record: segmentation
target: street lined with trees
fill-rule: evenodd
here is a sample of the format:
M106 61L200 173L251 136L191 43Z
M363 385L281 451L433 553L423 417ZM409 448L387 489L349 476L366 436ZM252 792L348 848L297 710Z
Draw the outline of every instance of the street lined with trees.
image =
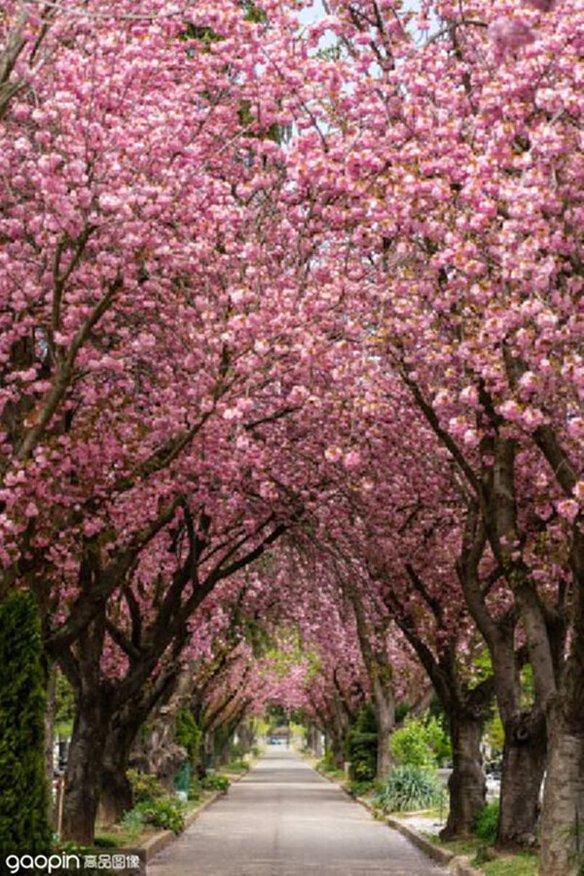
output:
M468 839L491 817L489 840L498 853L537 852L544 876L578 876L584 860L584 480L581 76L584 14L578 0L326 0L321 7L295 0L140 2L9 0L0 13L0 544L0 851L46 850L53 840L91 846L104 826L143 821L154 805L180 824L177 788L195 801L221 764L239 763L262 736L293 719L323 769L345 771L355 794L374 794L385 810L444 806L437 767L450 769L444 841ZM53 741L63 720L70 740L62 793L51 794ZM487 801L486 755L500 758L499 800Z

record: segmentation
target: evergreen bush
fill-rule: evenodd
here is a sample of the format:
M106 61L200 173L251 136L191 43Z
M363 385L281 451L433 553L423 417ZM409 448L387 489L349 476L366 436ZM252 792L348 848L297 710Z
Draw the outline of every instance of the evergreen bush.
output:
M346 751L347 759L350 763L350 779L360 782L374 780L376 773L377 751L378 739L376 719L372 705L368 703L361 708L354 723L347 736Z
M44 721L46 704L45 677L42 661L42 647L40 623L34 598L29 593L13 592L0 606L0 664L2 676L0 683L0 852L20 851L24 852L45 851L50 848L52 835L48 819L48 798L44 754Z
M200 758L202 731L198 725L192 711L186 707L182 707L178 712L176 719L175 732L175 738L178 744L186 749L189 762L193 767L198 765Z

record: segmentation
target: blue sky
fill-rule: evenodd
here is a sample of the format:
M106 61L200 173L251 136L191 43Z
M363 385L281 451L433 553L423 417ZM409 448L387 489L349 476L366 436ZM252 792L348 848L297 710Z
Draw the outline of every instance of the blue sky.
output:
M301 13L300 18L303 23L309 24L314 22L324 15L324 10L322 6L321 0L315 0L311 8L303 10Z

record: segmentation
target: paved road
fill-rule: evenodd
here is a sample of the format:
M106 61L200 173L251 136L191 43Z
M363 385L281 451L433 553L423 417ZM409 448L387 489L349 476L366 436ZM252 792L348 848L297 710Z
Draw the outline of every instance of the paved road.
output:
M447 872L434 865L398 833L377 821L361 806L313 770L294 754L273 747L244 779L230 788L228 795L214 804L175 842L157 856L148 868L148 876L303 876L317 873L321 876L372 876L377 873L392 876L429 876Z

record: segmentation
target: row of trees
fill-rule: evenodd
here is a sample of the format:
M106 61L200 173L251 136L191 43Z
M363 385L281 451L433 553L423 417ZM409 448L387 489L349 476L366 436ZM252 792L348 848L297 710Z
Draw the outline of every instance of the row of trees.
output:
M386 776L398 686L423 668L448 718L454 758L448 833L465 833L485 798L478 741L494 695L505 733L499 841L504 846L529 844L535 836L541 778L547 769L541 833L543 872L576 873L578 813L583 809L584 536L582 532L582 260L577 230L582 217L577 66L582 13L577 2L421 2L415 11L400 2L331 0L321 21L301 27L296 3L134 3L38 4L15 0L5 5L0 23L0 242L0 593L27 588L38 604L46 661L58 665L75 691L76 712L66 785L65 836L91 842L99 805L113 818L130 804L126 770L141 727L185 684L196 692L216 631L200 618L230 613L247 578L308 643L320 638L329 673L305 668L312 689L301 695L300 675L287 688L338 741L359 698L372 698L379 732L378 773ZM246 697L264 704L268 676L248 669L257 682ZM534 675L534 695L526 705L520 679L526 665ZM234 685L222 674L215 696L229 698Z

